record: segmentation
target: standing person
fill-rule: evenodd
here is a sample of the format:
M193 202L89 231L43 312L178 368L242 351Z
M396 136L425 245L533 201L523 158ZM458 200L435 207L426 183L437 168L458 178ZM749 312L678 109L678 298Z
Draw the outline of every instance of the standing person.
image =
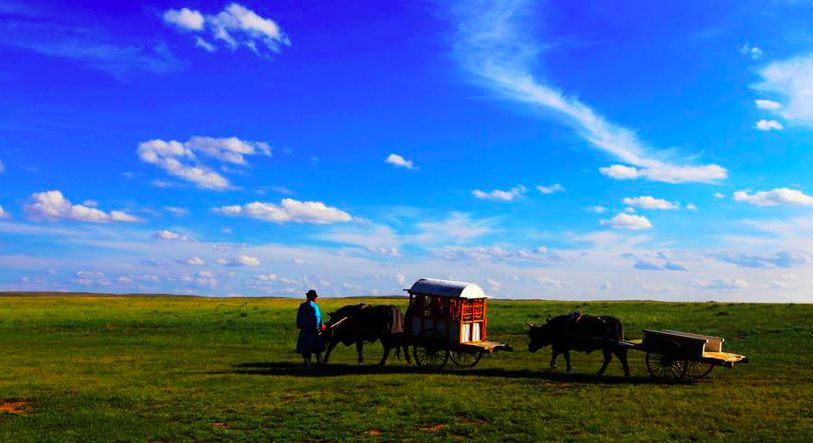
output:
M312 289L306 293L306 301L299 306L297 317L297 326L300 330L297 342L296 352L302 354L306 369L311 367L311 354L316 352L316 360L317 364L322 364L322 357L321 353L324 347L319 334L325 327L322 322L321 312L317 304L318 295L316 291Z

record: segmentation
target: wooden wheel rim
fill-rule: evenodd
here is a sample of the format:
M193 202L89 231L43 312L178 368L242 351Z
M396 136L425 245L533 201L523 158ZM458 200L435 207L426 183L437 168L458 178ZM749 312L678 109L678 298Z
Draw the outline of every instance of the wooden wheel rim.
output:
M688 361L649 351L646 355L646 361L647 369L654 378L679 380L685 377L689 365Z
M482 357L484 351L476 351L472 353L467 352L451 351L450 356L451 360L459 367L468 368L473 367L479 362Z
M427 329L422 332L419 341L413 347L413 355L418 366L422 368L437 370L441 369L445 365L449 358L449 353L445 342L438 332L431 329Z

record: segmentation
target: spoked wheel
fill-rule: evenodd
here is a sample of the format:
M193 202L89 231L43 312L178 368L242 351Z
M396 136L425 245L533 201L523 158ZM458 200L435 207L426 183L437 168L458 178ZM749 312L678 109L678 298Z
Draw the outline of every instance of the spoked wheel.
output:
M458 367L467 368L475 367L482 357L483 353L482 349L477 351L470 352L450 351L450 358Z
M686 373L687 377L695 380L700 379L708 375L714 369L714 365L707 363L700 362L696 361L689 361L688 366Z
M689 364L688 360L685 360L654 352L647 352L646 357L646 366L651 375L656 378L678 380L683 379L686 375Z
M436 370L441 370L449 359L449 352L445 341L438 331L431 329L425 329L422 333L413 347L413 354L417 364L421 368Z

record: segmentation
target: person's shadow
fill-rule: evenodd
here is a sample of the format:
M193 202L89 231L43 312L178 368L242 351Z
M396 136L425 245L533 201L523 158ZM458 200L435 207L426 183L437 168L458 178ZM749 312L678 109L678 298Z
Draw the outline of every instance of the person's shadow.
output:
M603 384L668 384L676 382L656 379L646 376L614 376L580 373L555 372L550 370L506 369L494 369L490 368L480 369L473 368L467 369L460 369L453 367L447 367L439 371L424 370L414 366L395 365L389 366L341 364L314 365L310 368L305 368L301 362L281 361L277 362L250 362L233 365L231 370L214 372L218 374L228 373L233 374L273 376L294 376L333 377L349 375L394 374L410 374L425 373L448 374L458 376L487 377L493 377L519 379L539 379L563 382Z

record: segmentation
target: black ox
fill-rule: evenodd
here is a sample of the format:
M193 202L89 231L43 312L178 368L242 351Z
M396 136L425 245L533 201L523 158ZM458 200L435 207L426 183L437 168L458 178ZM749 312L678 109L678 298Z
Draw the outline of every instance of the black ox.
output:
M411 363L404 331L404 317L399 308L392 305L371 305L362 303L354 305L348 305L329 313L330 319L327 324L327 328L322 335L322 339L328 346L323 360L326 364L332 351L339 342L349 346L355 343L358 355L358 362L363 363L363 346L365 342L371 343L380 340L384 349L384 353L379 365L384 365L392 349L396 348L396 355L400 360L400 351L403 347L407 362Z
M552 345L552 357L549 365L555 369L558 355L563 354L567 365L567 371L571 372L571 367L569 351L573 350L588 353L598 349L603 349L604 362L597 374L603 374L612 358L612 353L617 356L623 367L625 376L630 376L627 358L627 349L619 345L619 341L624 340L624 333L622 323L616 318L609 316L592 316L575 313L567 315L561 315L548 320L544 325L534 325L528 322L530 339L529 351L534 352L548 345Z

